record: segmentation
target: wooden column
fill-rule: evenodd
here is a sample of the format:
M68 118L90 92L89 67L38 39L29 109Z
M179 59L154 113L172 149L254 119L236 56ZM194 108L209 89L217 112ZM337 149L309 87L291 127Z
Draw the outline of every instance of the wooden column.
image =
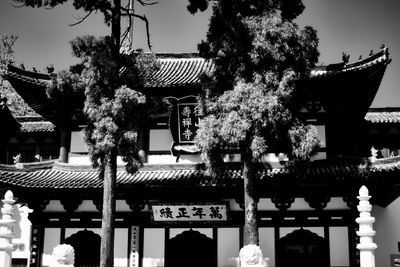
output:
M69 146L70 140L68 140L70 136L70 132L64 129L61 129L60 132L60 143L59 160L62 162L66 163L68 162Z

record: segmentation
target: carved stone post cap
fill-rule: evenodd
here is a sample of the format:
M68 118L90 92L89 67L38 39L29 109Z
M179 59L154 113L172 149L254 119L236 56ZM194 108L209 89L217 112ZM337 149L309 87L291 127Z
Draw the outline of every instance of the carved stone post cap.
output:
M4 198L6 200L14 200L14 196L11 190L9 190L5 193Z
M364 185L359 189L359 196L362 197L367 197L369 196L369 192L368 188Z
M241 248L239 255L239 257L240 267L267 267L267 262L263 257L262 252L260 247L256 245L251 244L245 246Z

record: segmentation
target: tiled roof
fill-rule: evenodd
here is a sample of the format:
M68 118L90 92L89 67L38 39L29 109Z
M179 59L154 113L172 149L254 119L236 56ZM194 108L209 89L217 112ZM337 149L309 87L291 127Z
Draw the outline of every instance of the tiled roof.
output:
M39 116L20 116L15 119L20 123L21 127L20 128L20 132L28 133L41 132L54 132L55 130L55 125L50 122L45 120L43 117Z
M158 54L158 59L160 62L160 69L153 73L146 83L146 87L171 87L193 85L199 85L201 76L212 72L215 68L214 62L197 56L196 54ZM388 48L385 48L377 53L370 56L365 59L349 64L335 64L324 66L317 68L310 73L312 77L317 78L334 75L338 73L343 73L352 72L364 69L380 63L385 64L390 63ZM32 72L20 69L14 66L9 66L6 76L40 86L45 86L52 79L50 74Z
M279 167L268 167L258 172L258 178L261 184L276 184L282 182L287 184L294 183L310 184L315 183L337 183L349 181L348 179L359 179L363 181L367 179L383 179L385 173L400 172L400 157L384 159L379 159L372 162L365 159L346 159L314 161L303 166ZM56 162L47 162L43 163L22 164L18 166L0 165L0 183L4 186L13 186L25 188L71 189L102 188L102 183L97 171L87 166L74 166L69 164ZM241 183L241 177L242 173L240 165L229 166L217 176L214 182L204 172L203 168L199 165L183 165L146 165L134 174L129 174L123 169L117 169L117 187L122 188L136 186L156 187L171 186L234 186Z
M368 112L365 117L365 120L372 123L400 123L400 108L398 107L396 108L370 108Z
M200 83L200 79L202 75L211 73L214 71L215 67L214 63L210 60L205 60L204 58L196 57L191 57L187 58L160 58L159 60L161 64L160 69L155 72L151 77L145 86L152 87L167 87L184 86L198 84Z
M342 63L329 65L320 67L316 69L311 72L311 76L314 77L329 76L334 75L338 73L345 73L357 71L365 69L378 64L389 64L391 60L389 57L388 47L384 47L381 51L366 58L362 60L357 61L353 63L346 64Z

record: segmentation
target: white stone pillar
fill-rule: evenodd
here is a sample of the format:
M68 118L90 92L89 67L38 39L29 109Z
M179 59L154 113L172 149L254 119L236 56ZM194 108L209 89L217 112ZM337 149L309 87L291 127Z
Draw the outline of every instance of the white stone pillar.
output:
M2 217L0 220L0 266L5 267L11 267L12 257L12 252L14 248L12 242L12 238L14 235L13 230L13 226L16 222L13 218L13 205L15 202L13 194L9 189L5 195L3 201L2 199L3 204L3 208L1 208Z
M361 215L355 220L359 225L359 231L356 232L360 239L360 243L356 246L360 251L360 267L375 267L375 261L374 250L378 247L373 241L373 236L375 235L375 231L373 229L373 223L375 222L375 218L371 216L372 205L370 204L369 200L372 196L369 196L369 192L366 186L362 186L359 191L359 195L357 198L360 200L357 208Z

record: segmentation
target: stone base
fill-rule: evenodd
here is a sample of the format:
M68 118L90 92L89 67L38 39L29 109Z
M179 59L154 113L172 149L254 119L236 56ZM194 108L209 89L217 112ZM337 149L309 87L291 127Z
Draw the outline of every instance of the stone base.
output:
M267 261L263 258L262 251L260 247L256 245L246 245L240 250L239 257L239 266L242 267L267 267Z

